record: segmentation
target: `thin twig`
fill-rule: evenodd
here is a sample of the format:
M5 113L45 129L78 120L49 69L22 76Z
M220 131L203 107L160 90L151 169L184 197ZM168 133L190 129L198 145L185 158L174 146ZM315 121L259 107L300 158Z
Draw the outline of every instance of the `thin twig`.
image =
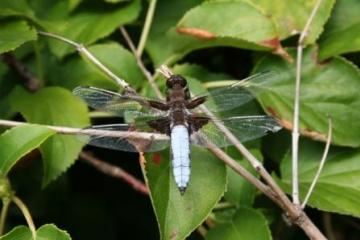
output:
M300 93L301 71L301 66L303 50L304 40L308 33L311 24L321 4L322 0L317 0L311 13L299 38L298 43L297 51L296 70L295 96L294 101L294 117L293 121L292 144L292 195L293 203L298 206L300 205L299 193L298 172L298 151L299 135L300 137L299 130L299 125L300 103Z
M169 138L162 134L150 133L146 132L128 131L113 131L105 130L89 129L85 129L66 127L60 126L42 125L36 124L40 126L46 127L57 132L57 133L69 135L87 135L96 136L115 137L119 138L138 139L151 140L149 139L160 140L165 140ZM31 125L31 124L23 122L12 121L8 120L0 120L0 126L15 127L25 125Z
M24 82L25 87L29 90L33 92L37 91L40 87L40 83L38 79L32 74L24 64L17 60L15 56L11 53L3 53L2 56L4 62L21 76Z
M140 56L137 55L136 50L134 46L134 44L124 27L120 27L120 30L125 40L129 46L135 57L137 62L137 64L144 75L147 79L150 85L159 99L164 99L160 90L157 86L152 75L151 74L146 68Z
M87 49L84 45L75 42L71 40L61 36L51 33L40 31L38 31L38 34L50 37L64 42L71 45L81 54L83 54L95 65L104 73L109 77L115 81L115 82L126 90L130 92L134 92L134 91L125 80L120 78L117 76L112 72L104 65L89 51Z
M217 204L214 208L214 210L219 210L231 208L235 208L237 206L232 203L228 202L221 202Z
M132 187L137 191L145 195L149 195L149 191L146 185L136 178L129 173L122 169L121 167L110 164L106 162L100 160L90 154L90 153L82 151L80 154L81 159L88 163L97 169L105 174L115 178L121 179Z
M11 202L11 200L7 198L4 198L2 202L3 202L3 205L1 210L0 221L0 235L1 237L4 233L4 231L6 219L8 212L9 206Z
M27 207L23 201L19 198L17 196L13 196L11 200L18 206L25 218L29 228L32 233L33 240L34 239L36 239L36 228L30 213Z
M197 231L201 236L205 238L206 235L208 231L203 225L199 225L201 226L198 226L196 230L197 230Z
M328 134L326 144L321 161L320 162L319 166L314 178L308 191L304 200L301 205L301 208L304 209L311 195L317 181L320 176L322 170L324 165L327 158L328 152L330 147L332 135L332 122L331 118L329 118L328 123Z
M139 58L141 58L142 53L145 47L145 46L148 36L152 22L155 10L157 0L150 0L149 6L148 8L146 17L143 29L141 35L137 50L135 55Z

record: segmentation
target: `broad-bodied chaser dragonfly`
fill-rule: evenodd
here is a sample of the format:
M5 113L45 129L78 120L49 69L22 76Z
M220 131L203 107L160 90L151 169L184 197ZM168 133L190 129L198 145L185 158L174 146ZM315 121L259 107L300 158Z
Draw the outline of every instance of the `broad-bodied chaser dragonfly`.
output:
M82 98L91 107L99 110L111 112L119 116L132 119L132 124L117 124L93 126L92 129L116 131L125 131L154 132L165 135L163 139L151 139L145 141L134 138L133 134L128 137L118 138L106 136L101 137L97 136L89 137L88 144L117 150L137 152L156 152L170 146L172 162L173 175L181 194L184 194L190 179L190 144L208 148L210 144L219 147L233 145L215 125L219 121L223 124L242 142L258 138L265 135L269 132L275 132L281 129L276 120L269 116L238 116L227 118L215 118L207 116L199 111L200 105L205 104L214 112L229 111L251 100L254 96L243 87L242 81L226 87L218 88L202 95L191 97L185 78L179 75L171 75L166 82L167 91L166 100L153 100L129 93L121 94L93 87L78 87L74 89L74 94ZM257 74L250 80L262 78L264 74Z

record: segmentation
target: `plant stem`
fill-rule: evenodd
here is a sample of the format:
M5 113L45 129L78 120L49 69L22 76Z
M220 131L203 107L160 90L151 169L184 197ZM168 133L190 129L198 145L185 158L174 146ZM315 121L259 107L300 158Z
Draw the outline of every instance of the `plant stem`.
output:
M169 138L162 134L150 133L146 132L126 131L110 131L106 130L88 129L83 129L67 127L57 126L43 125L39 125L46 127L55 131L58 133L70 135L80 135L101 136L125 138L143 139L147 140L151 139L158 140L165 140ZM0 126L16 127L24 125L32 125L24 122L19 122L6 120L0 120Z
M312 22L321 4L322 0L317 0L308 19L300 36L298 42L297 52L296 69L296 77L295 90L293 122L292 143L292 195L293 203L298 206L300 205L299 193L298 172L298 151L299 135L300 137L299 130L300 102L300 93L301 71L301 67L302 57L303 51L304 41L309 29Z
M331 118L329 118L328 127L328 132L326 144L321 161L320 162L318 169L312 182L310 187L302 204L301 203L301 208L304 209L309 199L317 181L320 176L322 170L326 160L330 146L331 142L332 134L332 122Z
M104 73L109 77L115 81L115 82L126 90L130 92L134 92L134 91L125 80L118 77L112 72L104 65L89 51L87 49L84 45L75 42L71 40L61 36L59 36L55 34L41 31L38 31L38 34L50 37L64 42L71 45L81 54L83 54L95 65Z
M155 10L157 0L150 0L149 6L148 8L144 26L142 31L139 43L137 48L136 55L139 58L141 58L141 56L145 47L145 46L150 29L152 22Z
M32 74L24 64L17 60L15 56L11 53L2 53L3 61L11 68L20 75L24 83L24 86L29 90L33 92L37 91L40 87L40 83L36 77Z
M164 99L160 90L157 86L154 80L155 79L146 68L140 56L137 55L136 50L134 46L133 42L124 27L120 27L120 30L124 38L129 46L135 57L137 62L137 64L144 75L147 79L150 85L159 99Z
M3 206L1 211L0 222L0 235L1 237L4 233L4 231L6 219L8 212L9 206L11 202L11 200L7 198L4 198L3 201Z
M23 214L27 222L29 228L32 233L33 239L36 239L36 230L35 225L33 221L30 213L27 207L21 199L16 196L13 196L11 200L17 205Z
M204 239L208 231L203 225L201 225L196 228L198 229L196 229L199 234L200 234Z

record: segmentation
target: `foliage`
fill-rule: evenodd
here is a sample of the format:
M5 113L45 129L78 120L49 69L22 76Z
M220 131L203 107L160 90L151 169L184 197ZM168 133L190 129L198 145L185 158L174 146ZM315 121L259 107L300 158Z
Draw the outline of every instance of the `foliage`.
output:
M37 30L54 33L84 45L105 65L140 93L152 98L154 94L134 55L118 29L124 25L135 43L144 35L143 27L146 22L151 24L142 60L151 72L164 63L169 65L175 73L182 74L188 79L191 90L195 92L206 91L210 85L224 86L232 80L244 78L250 73L269 71L276 73L276 77L253 83L251 91L261 90L254 101L223 115L267 114L276 117L284 128L281 132L247 144L287 193L291 193L291 153L288 145L292 128L296 48L298 35L304 27L316 0L271 1L263 0L220 0L156 1L154 18L145 18L150 1L123 0L84 1L79 0L0 0L0 51L3 60L0 64L0 119L23 120L31 124L7 130L0 135L0 186L5 210L7 200L18 194L28 201L33 218L42 223L53 222L67 230L74 239L115 239L143 237L169 239L278 239L304 236L292 229L279 230L283 223L281 213L253 186L205 150L194 148L192 152L192 170L191 183L184 196L180 195L172 177L168 151L145 155L146 163L141 172L136 164L133 171L144 178L149 187L153 212L147 215L138 204L140 195L126 194L127 185L122 184L118 195L106 192L106 183L120 189L115 181L101 179L95 173L83 174L87 167L75 162L85 145L75 137L59 134L41 125L52 125L82 128L93 122L115 123L116 118L99 118L100 112L90 112L82 101L70 93L78 85L88 85L116 91L120 90L118 85L69 44L37 34ZM328 115L333 119L333 132L331 150L326 164L308 204L315 218L331 212L336 234L348 240L357 231L345 222L356 222L360 216L360 172L359 168L360 124L360 74L359 65L360 33L359 0L328 0L323 1L305 39L305 48L302 64L302 79L300 113L300 193L303 200L318 167L328 129ZM33 239L30 228L21 226L16 213L10 210L5 233L0 239ZM70 239L69 234L52 224L46 224L36 229L37 239ZM130 157L128 155L89 148L104 160ZM235 149L229 147L225 151L257 177L256 173ZM91 181L90 192L84 192L77 182ZM164 79L155 75L155 82L164 90ZM146 223L156 219L159 231L154 224L149 227ZM126 168L133 163L113 162ZM104 225L98 226L92 222L94 217ZM28 88L34 80L36 89ZM39 191L40 180L44 189Z

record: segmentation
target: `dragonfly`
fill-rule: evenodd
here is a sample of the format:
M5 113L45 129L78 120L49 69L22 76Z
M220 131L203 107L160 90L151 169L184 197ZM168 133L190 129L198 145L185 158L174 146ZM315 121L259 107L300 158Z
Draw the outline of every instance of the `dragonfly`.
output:
M210 90L205 93L193 96L190 92L187 81L183 76L175 74L170 75L166 80L166 100L161 100L148 98L132 93L126 93L122 94L99 88L79 86L74 89L73 94L83 99L90 107L103 111L107 111L130 120L130 123L91 126L90 129L113 131L124 131L130 133L122 137L102 136L87 136L87 144L110 149L134 152L158 152L170 146L172 173L181 195L185 193L190 181L191 163L191 144L207 148L216 146L222 148L233 144L216 125L220 123L225 126L242 142L259 138L271 132L279 131L281 127L276 119L268 115L246 116L237 116L221 118L219 113L232 110L252 100L255 94L250 92L246 86L249 82L255 82L260 79L266 78L267 73L260 73L228 86ZM146 132L158 134L163 137L145 139L136 137L136 132ZM205 105L215 115L210 116L201 110Z

